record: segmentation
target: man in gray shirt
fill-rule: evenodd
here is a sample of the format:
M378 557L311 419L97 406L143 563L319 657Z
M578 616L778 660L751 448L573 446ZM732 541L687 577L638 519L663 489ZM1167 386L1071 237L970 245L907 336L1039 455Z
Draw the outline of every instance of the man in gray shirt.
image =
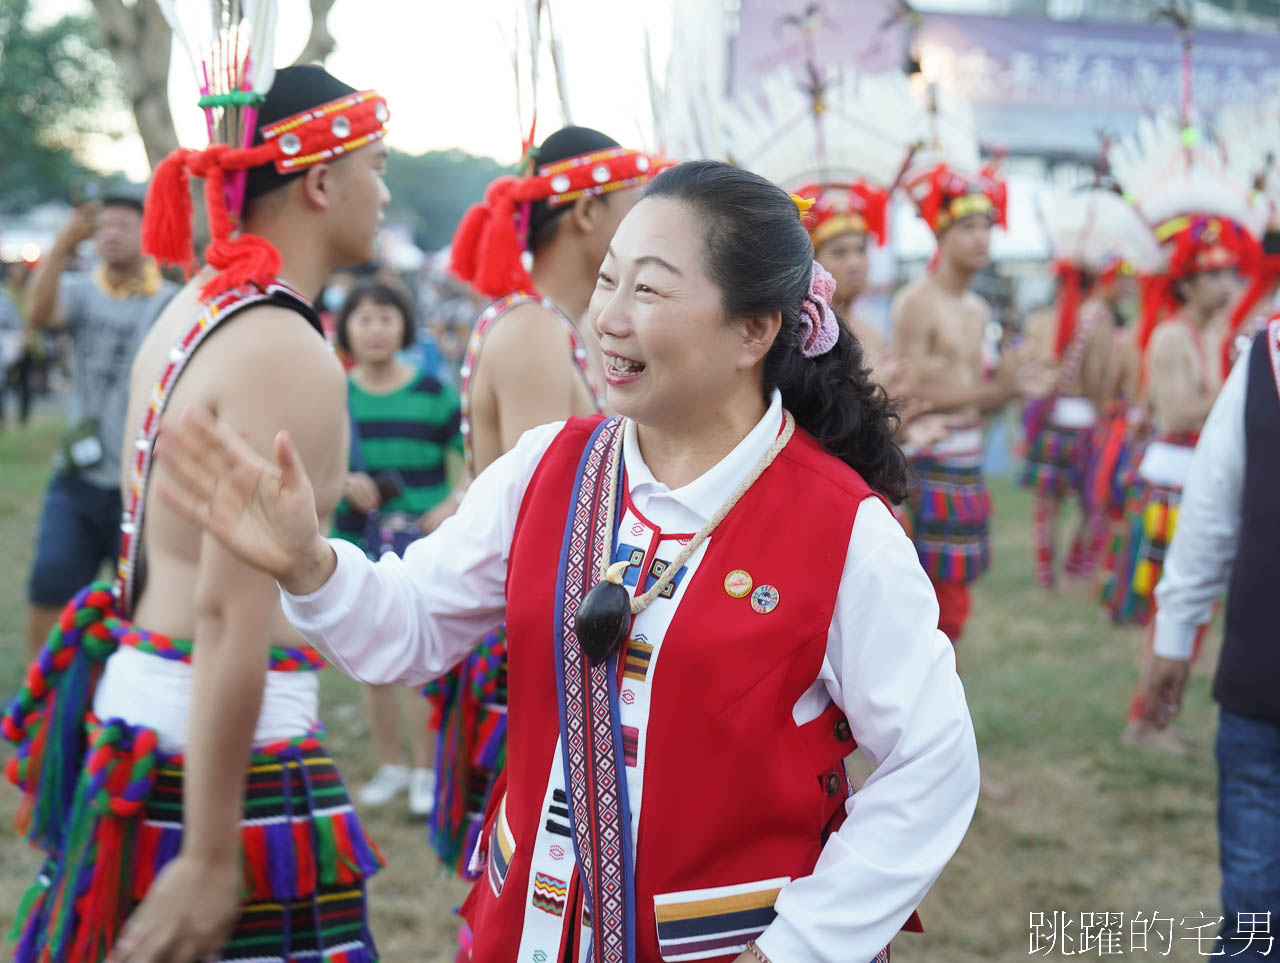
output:
M132 361L138 347L159 312L176 291L176 286L164 280L151 260L142 256L140 244L141 201L121 194L78 209L47 252L31 280L28 301L29 322L36 328L66 332L71 342L71 379L68 428L59 467L46 494L28 592L27 644L32 655L38 652L66 600L96 576L103 561L114 562L117 552L119 519L122 509L120 487L123 433ZM65 273L79 243L93 236L100 263L89 272Z
M0 277L0 429L4 428L6 421L7 395L10 388L10 381L16 373L25 350L24 345L25 326L17 305L3 283L4 278ZM20 396L19 407L19 420L26 422L26 399Z

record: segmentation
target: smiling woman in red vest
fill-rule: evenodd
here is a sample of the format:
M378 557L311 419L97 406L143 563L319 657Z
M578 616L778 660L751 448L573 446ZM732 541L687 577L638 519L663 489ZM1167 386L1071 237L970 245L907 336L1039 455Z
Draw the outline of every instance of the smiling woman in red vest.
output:
M913 548L885 505L905 493L906 464L891 439L897 418L860 365L860 348L829 308L834 282L816 263L794 201L766 180L723 164L697 161L663 172L621 223L601 268L589 315L605 355L609 405L621 414L537 427L477 478L456 515L404 554L372 563L357 548L319 536L308 482L286 436L278 436L273 466L206 414L191 411L163 434L160 450L177 475L163 495L242 556L279 579L289 620L342 670L364 682L417 684L446 672L488 628L508 619L510 666L509 765L493 796L473 865L484 872L462 909L474 932L476 961L866 960L887 958L887 946L958 848L979 794L976 746L951 646L937 630L938 604ZM843 763L857 744L878 768L854 796Z

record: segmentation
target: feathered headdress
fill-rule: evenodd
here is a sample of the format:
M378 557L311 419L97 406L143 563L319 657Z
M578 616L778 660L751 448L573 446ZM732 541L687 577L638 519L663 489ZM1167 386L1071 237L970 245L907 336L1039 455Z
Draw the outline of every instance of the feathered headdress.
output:
M1007 211L1007 186L998 175L996 164L982 165L972 106L954 95L946 88L933 85L929 91L929 103L926 110L928 137L925 148L919 152L904 179L906 190L916 204L918 212L935 234L939 235L960 218L985 213L996 225L1005 226Z
M848 72L836 80L829 80L811 63L805 77L786 67L764 77L759 98L743 97L726 105L722 113L730 160L816 202L805 218L815 247L838 235L852 231L871 234L882 244L887 238L887 200L925 134L925 119L902 74L860 75Z
M727 62L728 36L723 4L713 0L681 4L663 91L655 94L655 122L665 147L676 156L715 158L749 169L789 191L816 202L804 214L815 247L840 234L850 232L869 233L883 243L887 233L887 202L914 149L926 137L925 117L902 74L862 75L849 70L833 76L817 62L814 38L823 25L816 11L792 20L803 31L807 56L804 68L780 67L763 76L757 93L731 98L728 94Z
M1274 96L1258 102L1235 105L1220 112L1213 122L1214 135L1229 170L1240 182L1251 185L1257 193L1259 202L1267 211L1262 254L1245 290L1229 318L1229 333L1223 344L1224 372L1230 369L1230 349L1235 335L1256 310L1262 297L1280 281L1280 253L1268 253L1280 247L1280 189L1280 97Z
M245 283L269 284L281 269L280 254L266 239L236 232L251 171L272 164L278 180L360 148L384 136L389 113L385 101L372 90L357 91L333 79L319 67L294 67L277 74L273 66L277 3L273 0L173 0L160 0L161 8L190 63L200 94L211 145L202 152L179 148L157 165L148 194L142 229L142 248L162 262L195 268L189 177L203 178L211 239L204 258L218 272L200 291L205 300ZM296 82L279 103L291 102L308 93L321 95L271 117L263 110L285 76Z
M1161 263L1160 250L1150 229L1134 208L1114 191L1086 184L1083 177L1069 173L1055 179L1054 185L1037 200L1038 214L1053 253L1055 271L1059 277L1058 318L1055 352L1060 358L1074 333L1076 311L1085 294L1084 278L1087 273L1103 284L1120 272L1146 274L1158 270Z
M1111 172L1161 244L1164 255L1163 271L1144 279L1142 312L1137 341L1144 350L1162 314L1176 312L1178 302L1174 294L1174 282L1200 272L1233 267L1248 273L1255 270L1260 252L1256 233L1265 225L1266 211L1256 200L1250 184L1243 182L1229 169L1220 152L1205 145L1196 127L1182 125L1171 112L1143 119L1134 135L1117 143L1110 156Z

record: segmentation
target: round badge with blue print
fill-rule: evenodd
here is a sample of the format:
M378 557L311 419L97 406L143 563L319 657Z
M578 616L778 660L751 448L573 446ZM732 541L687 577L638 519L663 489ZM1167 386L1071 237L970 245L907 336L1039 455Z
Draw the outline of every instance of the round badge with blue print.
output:
M761 614L768 614L775 610L779 603L780 598L778 590L771 585L763 584L755 589L751 596L751 605L754 611Z

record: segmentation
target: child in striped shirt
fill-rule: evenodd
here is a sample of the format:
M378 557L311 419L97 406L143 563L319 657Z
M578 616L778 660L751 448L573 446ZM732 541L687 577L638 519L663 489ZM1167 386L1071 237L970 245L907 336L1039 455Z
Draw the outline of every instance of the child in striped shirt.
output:
M335 512L333 535L360 544L373 558L388 550L401 552L410 540L430 532L456 510L458 500L449 479L450 452L461 460L460 406L457 391L400 359L399 352L413 345L415 334L414 311L407 297L392 285L376 280L357 286L347 298L337 320L337 343L355 362L349 373L348 407L351 421L350 468L343 499ZM398 706L397 686L372 686L367 689L370 726L380 765L374 778L357 793L362 804L382 806L408 789L410 813L426 817L432 810L435 790L434 743L427 728L428 704L412 692L407 706ZM412 768L406 764L400 733L401 708L406 710L412 749Z

